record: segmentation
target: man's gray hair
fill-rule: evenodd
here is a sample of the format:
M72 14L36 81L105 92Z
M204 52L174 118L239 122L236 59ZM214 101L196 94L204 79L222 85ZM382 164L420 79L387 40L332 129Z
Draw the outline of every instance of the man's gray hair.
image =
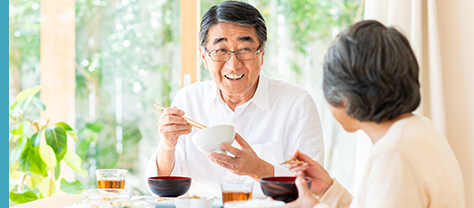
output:
M201 23L199 37L200 47L205 48L208 41L208 32L211 27L219 23L223 22L232 23L244 26L252 26L256 28L257 37L262 48L263 48L267 40L267 31L264 19L258 10L253 6L247 3L238 1L227 1L217 5L212 6L203 16Z
M346 114L360 121L370 121L378 123L392 119L402 114L414 111L420 103L419 67L408 40L398 31L394 28L385 26L374 20L367 20L356 23L339 34L333 42L325 55L323 86L325 97L329 104L336 107L341 107L346 103L345 110Z

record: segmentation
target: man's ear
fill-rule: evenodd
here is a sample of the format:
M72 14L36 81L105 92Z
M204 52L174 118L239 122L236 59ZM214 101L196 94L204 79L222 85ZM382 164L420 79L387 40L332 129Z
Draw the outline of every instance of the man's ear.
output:
M201 55L202 60L203 60L204 65L206 69L209 69L207 63L206 57L204 53L203 52L201 47L197 47L199 48L199 51Z

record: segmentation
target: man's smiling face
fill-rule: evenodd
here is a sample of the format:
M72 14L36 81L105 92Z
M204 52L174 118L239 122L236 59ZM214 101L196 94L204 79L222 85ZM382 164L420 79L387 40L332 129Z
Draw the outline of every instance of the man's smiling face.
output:
M205 51L201 51L201 53L205 66L209 71L214 81L220 90L224 99L231 97L236 98L240 98L244 101L246 101L253 97L257 86L261 66L263 63L263 58L264 52L260 52L254 60L242 61L236 58L236 54L232 54L229 60L222 62L215 62L209 57ZM258 49L260 45L257 36L255 27L251 26L243 26L231 23L227 23L219 23L211 27L208 32L208 42L206 46L207 51L210 51L222 49L233 51L245 48Z

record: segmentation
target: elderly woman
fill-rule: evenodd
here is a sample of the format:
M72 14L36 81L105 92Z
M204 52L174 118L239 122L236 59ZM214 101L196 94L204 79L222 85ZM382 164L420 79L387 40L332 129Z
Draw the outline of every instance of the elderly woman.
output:
M332 179L326 170L319 164L297 150L293 156L306 163L302 165L289 165L290 170L297 176L297 186L300 197L286 207L333 207L410 208L465 207L464 200L463 181L459 165L446 139L434 126L429 119L412 113L420 104L419 66L407 39L396 29L387 27L376 21L370 20L356 23L341 33L331 45L325 57L323 87L327 104L333 115L346 131L353 132L362 129L367 133L374 145L357 195L353 197L336 179ZM306 186L302 176L310 177L313 181L311 187Z

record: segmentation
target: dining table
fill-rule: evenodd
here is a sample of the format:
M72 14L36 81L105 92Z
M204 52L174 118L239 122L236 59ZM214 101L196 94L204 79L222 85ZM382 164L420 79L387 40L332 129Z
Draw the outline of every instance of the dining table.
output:
M80 194L68 194L63 192L59 192L53 195L53 196L37 200L30 202L17 205L13 206L13 208L63 208L69 206L78 205L83 203L83 201Z
M22 204L12 206L12 208L87 208L84 203L82 199L80 194L69 194L62 192L58 192L52 196L45 198ZM156 208L175 208L175 205L172 203L162 203L156 202L155 205ZM222 208L222 203L215 203L211 208ZM132 198L143 198L146 196L133 196ZM222 199L217 199L220 200Z

